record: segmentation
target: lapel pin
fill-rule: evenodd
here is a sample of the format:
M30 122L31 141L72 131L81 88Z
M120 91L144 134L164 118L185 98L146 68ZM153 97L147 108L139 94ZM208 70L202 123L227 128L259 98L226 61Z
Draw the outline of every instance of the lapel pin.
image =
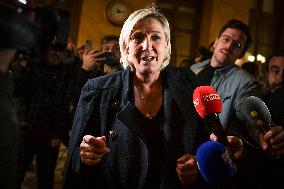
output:
M118 133L112 130L110 131L109 132L109 137L113 140L115 140L117 138L118 134Z

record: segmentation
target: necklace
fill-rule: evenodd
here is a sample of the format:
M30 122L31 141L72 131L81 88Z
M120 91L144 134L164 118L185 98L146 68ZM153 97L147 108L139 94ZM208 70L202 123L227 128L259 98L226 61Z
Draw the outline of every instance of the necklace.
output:
M139 84L134 86L137 88L137 91L139 95L139 99L140 101L143 105L146 110L146 112L144 112L144 116L149 119L153 119L152 114L153 116L152 109L151 111L152 107L148 107L146 103L146 101L141 89ZM158 97L159 93L158 93L152 98L154 103L154 99L155 101L157 97ZM160 87L160 83L158 86L158 90Z

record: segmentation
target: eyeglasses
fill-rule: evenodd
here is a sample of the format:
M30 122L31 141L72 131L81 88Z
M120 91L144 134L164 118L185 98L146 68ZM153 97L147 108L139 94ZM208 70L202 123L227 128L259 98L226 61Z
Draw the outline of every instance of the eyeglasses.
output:
M222 43L227 44L232 43L234 46L235 47L239 49L242 49L243 48L243 44L239 41L234 40L232 37L225 35L221 35L219 38Z

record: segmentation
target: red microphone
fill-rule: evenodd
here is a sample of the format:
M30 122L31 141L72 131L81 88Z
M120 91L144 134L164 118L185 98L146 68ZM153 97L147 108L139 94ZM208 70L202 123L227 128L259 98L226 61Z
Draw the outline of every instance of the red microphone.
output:
M200 116L201 117L206 120L209 124L214 133L217 137L218 142L222 144L225 148L229 155L228 162L234 171L236 172L237 170L236 166L234 162L234 156L233 156L228 143L227 136L218 116L219 115L217 114L222 112L222 102L220 96L216 91L215 89L210 86L199 86L194 90L193 97L193 103L196 109L196 110Z
M207 120L212 128L214 133L217 137L219 142L224 145L227 146L228 142L227 141L227 137L219 119L218 115L222 110L222 102L220 96L216 91L215 89L210 86L200 86L195 89L193 95L193 103L198 113L202 118Z
M220 113L222 110L222 102L220 96L216 91L215 89L210 86L200 86L195 89L193 95L193 102L197 112L203 118L211 114Z

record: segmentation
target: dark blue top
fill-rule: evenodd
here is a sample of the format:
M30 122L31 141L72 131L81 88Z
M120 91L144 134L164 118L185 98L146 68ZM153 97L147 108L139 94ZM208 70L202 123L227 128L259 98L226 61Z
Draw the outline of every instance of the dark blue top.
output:
M145 188L158 188L160 187L161 179L160 180L161 174L160 176L161 168L161 164L163 161L162 156L164 149L164 137L163 132L164 134L163 121L164 118L163 113L163 107L161 107L159 111L155 117L152 118L154 119L149 119L145 117L140 113L139 117L141 121L143 127L141 135L147 146L148 150L148 159L149 157L148 166L148 174L146 180L144 189Z

